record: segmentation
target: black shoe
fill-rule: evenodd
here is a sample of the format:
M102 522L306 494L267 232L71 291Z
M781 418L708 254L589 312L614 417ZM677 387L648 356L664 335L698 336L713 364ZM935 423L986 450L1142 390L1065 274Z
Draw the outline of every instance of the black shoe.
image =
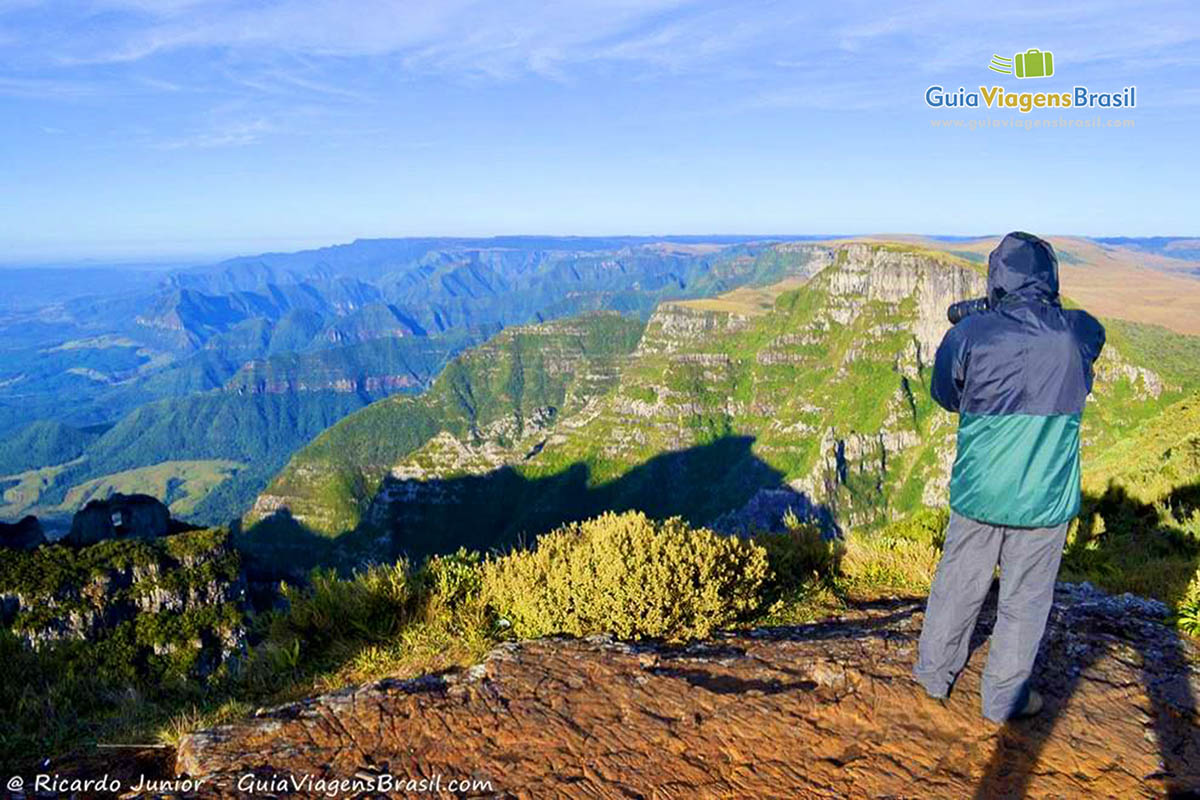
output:
M1034 716L1041 712L1044 706L1044 701L1039 692L1031 689L1026 702L1022 709L1015 714L1013 718L1025 718Z

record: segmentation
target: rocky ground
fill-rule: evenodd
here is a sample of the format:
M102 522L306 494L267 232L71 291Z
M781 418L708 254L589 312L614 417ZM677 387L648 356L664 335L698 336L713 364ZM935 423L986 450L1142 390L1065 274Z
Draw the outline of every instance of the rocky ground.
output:
M207 793L237 797L237 781L249 773L267 782L291 775L358 780L362 789L383 774L410 779L484 778L493 788L458 796L607 798L794 797L1111 797L1200 796L1199 668L1196 647L1161 624L1162 605L1128 596L1110 598L1085 585L1060 586L1038 672L1048 707L1038 719L998 727L978 715L978 687L986 652L987 610L969 666L946 706L927 699L908 676L921 623L921 602L900 600L865 605L841 618L805 626L730 633L693 646L628 645L603 638L525 642L498 647L484 663L467 671L406 682L386 681L267 711L244 724L193 734L179 748L176 771L206 778Z

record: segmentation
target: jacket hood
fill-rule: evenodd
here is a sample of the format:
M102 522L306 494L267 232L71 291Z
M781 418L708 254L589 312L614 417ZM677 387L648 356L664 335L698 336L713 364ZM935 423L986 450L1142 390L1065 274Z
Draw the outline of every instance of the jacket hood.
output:
M1024 299L1057 302L1059 290L1058 262L1052 246L1047 242L1031 234L1023 232L1014 232L1007 235L989 257L987 286L990 305L995 306L1012 295Z

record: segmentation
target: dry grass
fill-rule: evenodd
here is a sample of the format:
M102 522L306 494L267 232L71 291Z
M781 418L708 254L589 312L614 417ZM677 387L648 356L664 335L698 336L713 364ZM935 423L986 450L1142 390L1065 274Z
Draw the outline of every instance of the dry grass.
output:
M784 292L801 287L807 282L808 278L794 276L767 286L755 287L741 287L715 297L674 302L673 304L693 309L738 314L749 316L763 315L772 311L776 300Z
M1200 281L1181 272L1199 266L1193 263L1140 252L1124 247L1103 246L1089 240L1076 237L1048 236L1048 240L1060 255L1060 275L1063 294L1095 315L1159 325L1180 333L1200 335ZM985 258L999 242L999 236L965 241L944 241L918 236L861 237L872 242L897 242L908 246L917 245L923 249L976 253Z

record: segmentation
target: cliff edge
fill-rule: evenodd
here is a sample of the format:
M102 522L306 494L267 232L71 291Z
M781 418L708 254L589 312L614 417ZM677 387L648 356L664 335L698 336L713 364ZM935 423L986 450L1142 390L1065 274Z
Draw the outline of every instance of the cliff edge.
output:
M1042 716L998 727L978 716L978 690L995 604L985 610L968 667L945 706L928 699L908 675L921 625L921 600L894 600L858 606L838 618L808 625L732 632L687 647L619 643L606 638L537 640L501 645L473 669L408 681L388 681L352 688L260 713L244 723L191 734L179 746L176 772L206 778L206 791L214 796L238 796L236 781L249 773L262 780L306 776L359 780L364 791L384 773L398 779L478 779L492 787L460 796L559 797L1186 797L1200 791L1200 740L1197 711L1200 681L1196 646L1163 624L1164 605L1127 595L1110 597L1086 584L1059 584L1036 676L1047 703Z

